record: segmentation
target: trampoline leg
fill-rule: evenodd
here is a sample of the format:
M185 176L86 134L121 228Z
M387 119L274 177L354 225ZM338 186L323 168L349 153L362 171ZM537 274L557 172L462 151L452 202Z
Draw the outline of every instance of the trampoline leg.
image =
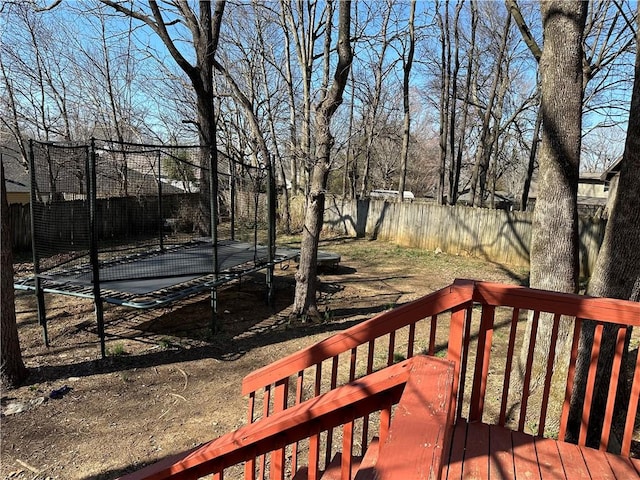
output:
M275 296L274 273L274 266L270 265L267 269L266 279L267 283L267 302L269 307L274 307L275 303Z
M101 356L103 359L106 358L105 335L104 328L103 305L101 299L95 299L95 312L96 316L98 333L100 341L100 346Z
M50 346L49 343L47 326L46 309L44 297L44 294L40 287L39 282L39 278L36 281L36 289L37 309L38 321L42 328L43 336L44 343L47 348Z
M214 286L211 291L211 324L210 326L212 335L219 332L219 328L217 316L217 290Z

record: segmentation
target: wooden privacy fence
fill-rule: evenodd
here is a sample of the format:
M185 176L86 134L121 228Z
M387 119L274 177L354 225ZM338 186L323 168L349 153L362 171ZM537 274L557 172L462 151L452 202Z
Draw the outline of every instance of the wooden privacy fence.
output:
M324 224L326 228L345 235L385 240L401 245L429 250L440 249L446 253L479 257L494 262L528 268L532 218L532 212L514 212L459 206L444 206L428 203L403 203L378 200L345 200L328 196L325 213ZM580 219L580 262L582 275L589 276L592 272L604 233L606 221L600 218L585 217ZM9 205L14 249L27 252L31 247L30 218L29 205ZM123 222L130 222L131 218L117 214L118 210L111 209L116 217L109 224L113 228ZM296 202L297 208L304 208L304 202ZM58 227L67 230L66 224Z
M158 199L154 196L114 198L97 199L97 211L99 220L97 233L102 240L130 232L133 225L138 233L155 234L159 228ZM49 218L65 219L54 225L48 225L46 230L39 233L44 236L38 242L65 241L72 243L79 239L88 245L88 212L86 202L79 200L44 204L36 215L37 219L45 214ZM24 252L30 251L32 238L31 233L30 204L13 204L9 206L9 211L14 250ZM197 194L178 194L163 196L162 211L162 218L191 213L197 210ZM185 213L181 213L181 208L186 208Z
M450 254L475 256L494 262L517 266L528 267L532 220L532 213L457 206L444 206L431 203L404 203L379 200L345 200L328 196L323 224L326 228L344 235L363 237L388 241L399 245L429 250L439 249ZM606 220L599 218L585 217L579 219L581 275L590 276L604 235Z

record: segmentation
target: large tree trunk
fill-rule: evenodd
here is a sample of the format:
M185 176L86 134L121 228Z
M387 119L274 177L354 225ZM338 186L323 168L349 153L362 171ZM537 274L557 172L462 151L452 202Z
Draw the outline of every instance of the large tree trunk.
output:
M297 315L309 315L317 318L318 312L316 301L317 279L317 252L323 219L325 200L325 194L330 164L330 153L334 140L330 128L330 122L333 115L342 101L342 96L348 79L352 58L352 52L350 42L350 13L351 5L350 1L341 1L339 14L338 45L338 60L334 76L334 80L316 111L317 152L312 173L302 238L299 269L296 275L296 287L294 299L293 313Z
M592 296L607 297L640 301L640 250L637 245L640 234L640 145L640 50L636 52L635 74L626 140L618 182L618 186L593 275L590 280L587 293ZM587 441L590 445L599 438L605 407L611 369L613 362L618 326L610 325L604 328L595 389L596 393L592 410L600 414L600 418L591 418L596 426L588 432ZM571 401L571 412L567 440L577 440L582 405L590 360L590 352L593 341L595 325L591 322L584 322L581 332L581 348L578 354L573 395ZM613 439L621 439L622 426L619 418L615 418L614 433ZM619 398L628 398L628 387L624 373L618 388L624 392ZM616 411L627 412L624 402L616 407ZM637 48L640 48L640 27L637 31ZM629 328L627 335L625 354L628 354ZM638 21L640 26L640 15Z
M8 388L18 386L28 374L22 359L16 321L13 281L13 265L12 238L10 230L8 207L3 164L0 162L1 204L1 243L0 247L1 255L1 280L0 349L1 353L0 372L0 379L2 386Z
M438 2L436 2L436 17L440 33L440 61L441 59L440 84L439 146L440 154L438 172L438 181L436 195L437 204L444 204L444 187L445 171L448 159L452 152L448 151L449 122L452 100L455 108L455 99L451 98L450 93L451 71L451 49L449 29L449 1L447 0L444 5L444 19L443 19Z
M577 192L581 143L581 131L583 84L582 66L583 52L583 34L587 10L587 4L581 0L551 0L540 2L544 29L544 46L539 66L541 81L542 138L539 155L539 176L537 201L534 212L530 254L530 287L561 292L576 292L578 285L578 233ZM556 353L556 369L566 369L566 364L557 360L568 358L573 322L561 320ZM553 320L553 315L541 315L535 341L535 351L540 352L549 352ZM529 342L524 342L521 354L521 363L526 363L527 354L530 347ZM534 386L541 373L534 364L533 378ZM531 316L526 329L528 339L532 328Z

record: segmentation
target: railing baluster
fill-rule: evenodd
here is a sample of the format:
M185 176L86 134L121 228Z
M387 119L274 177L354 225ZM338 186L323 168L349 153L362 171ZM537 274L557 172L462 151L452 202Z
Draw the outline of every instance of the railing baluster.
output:
M269 406L270 402L271 386L267 385L264 389L263 402L263 418L267 418L269 415ZM264 480L265 476L265 467L266 469L265 455L260 455L259 459L259 479Z
M245 472L244 476L245 480L255 480L255 458L251 458L245 462ZM248 423L250 424L254 422L255 396L255 392L251 392L249 395L248 418Z
M571 403L571 399L573 391L575 370L579 344L580 334L582 327L582 319L575 318L574 333L572 345L566 385L560 424L559 436L557 437L564 442L566 431L569 414Z
M428 351L429 355L434 355L435 353L436 333L437 319L437 315L432 315L430 325L430 329L429 342Z
M329 464L331 460L332 451L333 447L333 428L327 430L327 436L325 450L325 466ZM337 387L337 376L339 356L337 355L332 358L331 378L330 383L330 389L333 390Z
M517 308L513 308L509 337L506 361L505 367L500 411L498 424L501 426L505 426L506 422L506 410L508 401L511 375L515 345L517 326L519 319L519 314L520 310Z
M271 452L270 476L271 480L284 480L284 474L286 453L284 448ZM274 396L274 413L275 413L285 410L287 407L289 384L289 378L287 377L276 382Z
M586 443L586 439L588 431L589 417L592 405L598 361L603 330L603 323L597 323L595 327L593 344L592 348L585 392L585 396L583 404L582 416L578 441L578 445L584 446Z
M319 458L320 454L319 450L320 446L320 433L312 435L309 439L309 450L308 473L309 480L317 480L319 472ZM321 389L322 369L323 365L321 362L316 364L316 370L314 386L314 397L318 397L320 395Z
M395 345L396 331L393 331L389 333L389 344L388 351L387 366L392 365L394 362Z
M525 374L523 382L523 388L518 427L518 431L524 432L524 427L526 416L532 371L532 366L535 349L538 325L540 315L540 311L534 311L531 325L531 329L529 341L527 359L525 369Z
M635 369L627 413L621 450L621 454L625 456L629 456L634 429L640 395L640 351L639 349L636 355Z
M547 360L547 364L545 374L545 381L543 389L542 401L538 426L538 435L544 435L544 429L546 422L546 417L553 373L553 367L555 359L555 353L561 315L556 313L554 316L551 335L549 352Z
M495 312L495 307L490 305L483 305L482 311L480 328L478 338L475 368L470 407L469 421L478 421L482 419L487 377L488 373Z
M223 471L219 471L221 472L214 473L212 476L212 480L224 480Z
M618 326L615 348L615 353L612 366L609 385L607 402L606 407L600 442L600 450L606 451L609 441L613 420L613 416L619 381L624 347L627 329L621 326Z
M301 403L303 394L304 374L304 370L299 371L297 376L296 387L295 404L297 405ZM292 451L291 464L292 472L296 472L298 468L298 452L299 442L295 442L292 446Z
M407 358L409 358L413 357L414 353L415 336L416 328L416 323L411 323L409 326L408 340L407 351Z
M361 454L364 455L367 449L368 445L369 424L370 420L370 416L368 414L363 417L362 439L361 444ZM366 375L372 373L373 369L374 358L375 344L375 339L368 341L367 365L366 368Z
M355 380L356 367L357 353L357 347L352 349L351 348L350 363L349 380L350 382L354 380Z
M353 442L353 421L343 424L342 460L341 465L341 480L351 480L351 474Z
M455 402L457 402L456 419L460 419L463 405L465 377L466 371L466 352L468 349L468 343L466 331L468 331L471 319L471 308L462 308L451 312L450 330L447 354L447 359L454 363L453 396ZM430 345L430 351L432 350Z

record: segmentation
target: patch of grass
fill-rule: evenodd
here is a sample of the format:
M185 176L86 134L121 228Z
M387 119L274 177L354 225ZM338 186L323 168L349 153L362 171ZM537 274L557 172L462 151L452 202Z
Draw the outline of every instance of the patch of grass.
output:
M168 338L164 337L159 340L158 344L161 348L166 349L171 348L173 345L172 341Z
M127 353L125 347L122 343L117 343L111 347L106 348L106 352L107 356L111 356L116 357L127 355Z
M400 353L394 353L393 358L394 363L398 363L403 361L406 360L406 356Z
M447 350L446 349L442 349L435 352L435 357L441 358L445 358L447 354Z

